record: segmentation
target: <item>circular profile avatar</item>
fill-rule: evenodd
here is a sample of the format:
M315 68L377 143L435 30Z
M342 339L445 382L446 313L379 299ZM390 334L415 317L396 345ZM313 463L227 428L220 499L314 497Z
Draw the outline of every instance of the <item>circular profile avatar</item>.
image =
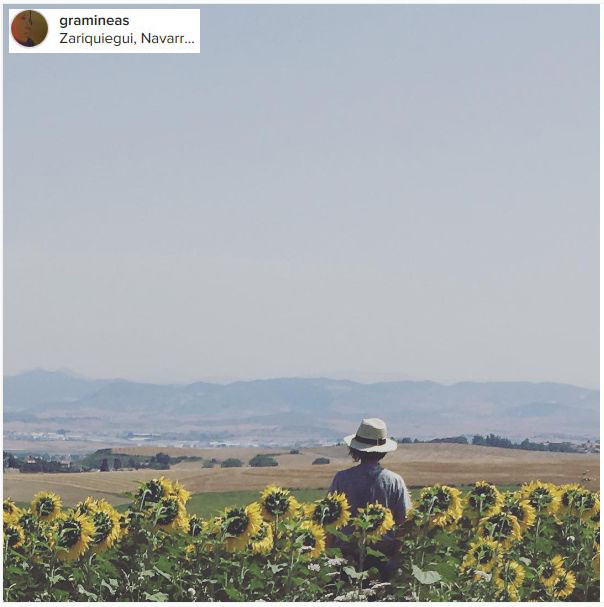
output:
M27 10L19 13L14 17L11 26L11 33L16 42L23 46L29 47L33 47L38 45L45 39L48 32L48 25L46 19L39 12L32 10Z

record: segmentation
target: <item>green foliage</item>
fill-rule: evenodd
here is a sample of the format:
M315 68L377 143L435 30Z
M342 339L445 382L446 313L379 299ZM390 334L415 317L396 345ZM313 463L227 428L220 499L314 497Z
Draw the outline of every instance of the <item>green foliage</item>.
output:
M249 460L249 465L252 467L265 467L278 466L278 462L270 455L266 454L258 454Z
M243 466L243 462L239 459L235 458L229 458L220 463L221 468L241 467Z
M210 494L178 497L179 486L160 479L146 482L142 487L163 486L163 499L142 503L136 499L128 506L120 537L105 551L94 553L89 547L75 561L61 561L53 543L53 522L35 519L28 524L24 544L12 548L7 542L4 548L4 601L139 601L162 602L221 601L478 601L535 600L597 601L600 583L592 559L599 554L599 524L594 520L597 495L583 490L585 504L577 511L554 509L538 511L536 520L499 553L492 569L485 569L468 559L472 544L477 541L477 520L464 524L458 512L456 520L443 526L429 523L434 510L424 518L414 516L396 531L403 537L400 551L392 551L387 541L370 541L370 534L375 527L369 517L360 513L351 519L352 536L335 529L326 548L309 540L307 512L301 508L294 517L268 522L271 541L268 550L256 553L248 542L257 536L253 535L232 552L226 541L245 531L246 506L261 499L257 491L221 493L218 500ZM552 557L559 558L565 571L573 575L573 584L548 587L542 580L545 568ZM168 530L157 525L165 514L167 499L172 501L173 513L183 524ZM212 522L225 505L235 506L238 526ZM299 502L308 502L324 494L321 490L291 491ZM497 582L515 567L521 574L517 587ZM193 530L189 518L194 512L203 512ZM259 519L259 506L248 506ZM5 541L9 535L6 525L12 523L5 517ZM388 580L381 579L387 568ZM317 552L307 553L314 546Z

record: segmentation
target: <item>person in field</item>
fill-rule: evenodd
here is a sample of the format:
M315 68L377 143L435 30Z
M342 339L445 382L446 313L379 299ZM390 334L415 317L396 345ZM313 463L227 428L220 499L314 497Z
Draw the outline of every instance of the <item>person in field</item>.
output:
M356 433L343 439L349 449L349 455L359 465L337 472L328 491L345 494L353 517L359 508L363 508L370 504L377 502L391 510L396 527L385 534L378 544L373 547L383 553L389 559L385 561L372 557L367 558L366 567L377 567L383 580L389 579L395 570L395 555L399 547L397 539L397 530L404 522L412 506L410 496L403 478L399 475L382 467L380 463L387 453L397 450L397 442L387 437L387 425L383 420L375 418L363 419ZM335 545L341 548L344 554L349 557L354 557L354 548L350 543L346 544L336 541ZM345 534L350 535L353 529L349 526L342 529Z

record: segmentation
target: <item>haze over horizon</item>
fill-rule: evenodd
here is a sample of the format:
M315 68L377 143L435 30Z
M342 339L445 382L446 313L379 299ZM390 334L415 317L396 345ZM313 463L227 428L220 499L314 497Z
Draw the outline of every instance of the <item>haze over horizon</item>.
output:
M331 374L396 375L439 381L545 381L599 387L599 6L212 6L202 6L200 55L5 55L4 374L32 368L71 368L87 377L126 377L137 381L188 382L204 378L304 377Z
M264 381L282 379L317 379L322 378L340 381L350 381L363 384L389 382L432 382L447 385L452 385L460 383L495 383L499 382L508 383L524 382L533 383L559 383L564 384L564 382L522 380L515 378L492 380L485 378L467 379L461 378L448 380L426 377L415 377L393 372L389 373L349 371L350 372L338 371L303 375L281 376L271 375L259 377L210 376L198 375L185 379L161 379L150 377L128 377L121 375L109 377L92 376L81 373L71 368L61 367L52 369L39 367L28 369L24 369L5 375L14 377L28 373L39 372L61 373L71 377L94 380L114 380L155 384L162 385L172 385L202 382L221 384L227 384L239 382ZM573 384L567 384L582 388L599 391L599 385L592 386Z

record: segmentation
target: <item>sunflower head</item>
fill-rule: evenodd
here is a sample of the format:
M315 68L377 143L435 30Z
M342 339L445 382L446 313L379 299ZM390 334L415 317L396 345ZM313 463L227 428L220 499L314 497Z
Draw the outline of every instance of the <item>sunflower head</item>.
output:
M558 599L563 599L569 597L572 593L576 584L576 579L574 573L570 571L563 571L559 577L556 580L552 588L553 596Z
M171 482L163 477L152 479L141 484L138 488L135 495L139 509L143 509L159 502L162 498L170 495L173 491L173 487Z
M20 511L20 510L16 505L14 501L10 498L7 498L3 500L3 512L10 515L13 515Z
M95 552L101 552L111 547L121 537L120 517L118 512L111 506L105 503L99 506L91 512L90 516L94 525L94 532L92 538L92 547Z
M494 513L499 510L503 502L502 496L496 487L480 480L472 485L466 497L466 509L470 517L481 518Z
M540 570L540 582L547 588L552 588L557 580L564 572L564 559L559 555L555 555L555 556L543 564Z
M432 526L444 527L456 523L462 515L461 498L461 494L458 489L444 485L436 485L422 490L420 494L419 500L413 512L415 521L419 524L428 523Z
M61 510L61 500L56 494L49 492L39 492L34 497L31 506L32 512L36 514L40 520L49 521L54 520L59 514Z
M33 534L37 529L39 525L38 519L29 508L25 510L22 510L14 517L16 522L22 527L27 534Z
M155 506L151 515L157 528L167 532L174 532L179 531L188 532L189 526L186 510L183 503L174 495L161 498Z
M559 507L560 501L560 496L556 487L550 483L543 483L539 481L533 481L533 482L523 485L520 491L522 495L530 504L534 508L538 514L548 513L552 515L556 513Z
M516 517L507 512L498 512L480 520L478 528L478 536L484 539L490 539L500 544L506 550L513 542L521 539L522 535L521 529Z
M59 515L55 520L53 524L53 531L52 546L57 552L57 557L61 560L73 560L78 558L85 552L92 540L95 530L94 524L88 516L83 515L70 511Z
M394 527L395 523L390 509L377 502L369 504L364 508L358 509L355 519L356 529L356 533L361 533L363 529L367 538L370 542L377 540Z
M522 498L521 494L513 493L505 496L503 505L501 507L501 511L515 516L518 521L522 534L536 522L536 514L535 510L528 500Z
M254 554L259 554L266 555L273 549L273 533L271 525L270 525L263 521L258 532L250 537L250 546Z
M509 561L500 565L495 571L494 580L499 594L507 594L510 599L514 600L518 600L518 590L522 585L525 575L525 570L521 564L513 561Z
M254 535L259 531L262 521L260 506L256 503L252 503L244 508L240 507L230 508L225 511L221 519L220 524L226 550L230 552L238 551L244 549L247 544L250 537Z
M83 500L77 503L74 507L74 511L80 514L86 515L90 515L97 508L98 504L97 500L89 496Z
M25 541L25 534L24 530L16 521L14 516L7 516L5 512L5 517L3 525L3 530L4 534L3 541L4 545L14 549L16 549L23 545Z
M262 491L260 499L260 504L263 518L268 521L290 517L294 515L299 506L295 497L290 494L289 490L272 485L270 485Z
M172 484L170 495L174 496L185 505L188 502L192 494L187 490L184 487L180 482L176 481L172 481L171 486Z
M306 515L314 522L327 528L339 529L347 524L350 517L350 508L346 496L342 493L329 493L327 496L307 506Z
M322 527L311 521L303 521L300 525L295 540L295 544L299 549L303 557L308 558L314 558L320 556L325 550L325 542L326 538L325 533Z
M470 544L468 551L463 561L462 566L463 569L471 568L483 571L487 573L491 571L496 566L501 555L501 549L497 543L488 539L484 539Z
M594 493L586 489L581 495L579 509L581 521L591 524L595 521L599 522L600 508L599 493Z
M580 494L583 490L581 486L577 484L567 484L559 487L559 493L560 499L559 510L561 514L571 514L576 513Z

